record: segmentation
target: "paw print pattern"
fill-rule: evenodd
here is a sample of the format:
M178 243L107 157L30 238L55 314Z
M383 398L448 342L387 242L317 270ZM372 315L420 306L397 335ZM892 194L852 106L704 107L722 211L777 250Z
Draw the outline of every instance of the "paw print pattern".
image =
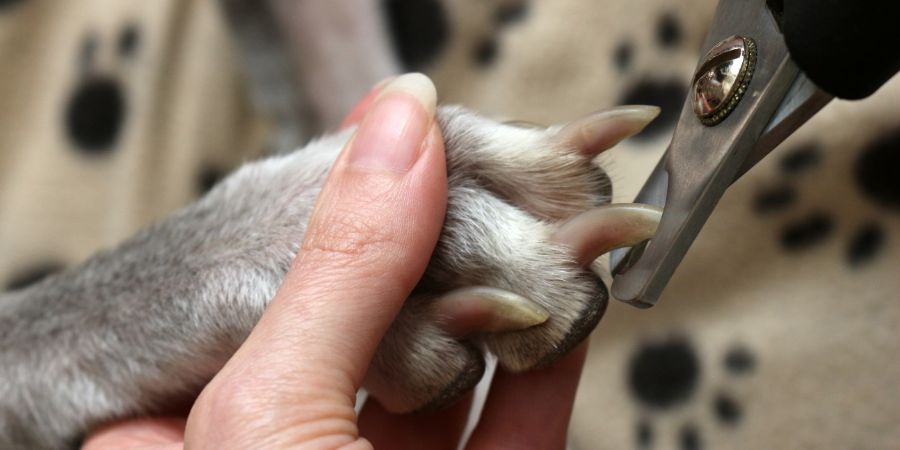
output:
M894 172L900 161L900 128L875 139L862 149L855 162L854 171L856 184L865 198L888 211L900 212L900 180ZM764 216L771 216L787 210L796 204L799 196L794 178L798 175L818 168L824 158L823 148L817 144L807 143L792 150L779 161L779 167L782 177L774 184L758 191L753 201L753 211ZM797 220L783 224L779 238L780 246L787 252L794 253L803 251L825 242L836 234L837 226L833 215L823 210L812 210ZM877 258L887 239L883 226L874 219L861 224L851 232L846 245L845 262L850 268L862 268Z
M627 39L619 43L612 53L612 64L624 75L635 80L624 92L617 102L621 104L642 104L655 105L661 107L661 114L643 132L635 137L639 139L652 139L671 131L677 122L687 91L686 83L675 74L665 78L652 77L645 74L633 74L633 62L635 58L635 45L631 40ZM657 20L655 30L654 43L663 51L671 51L679 47L683 42L683 31L677 16L670 12L665 12Z
M110 153L115 147L127 121L128 113L128 103L125 88L115 69L135 58L140 46L140 34L136 24L126 24L119 32L118 37L113 48L104 48L96 34L89 34L83 39L79 57L80 80L75 86L67 100L64 109L63 126L67 137L76 149L84 154L95 156ZM101 66L101 60L107 60L102 56L112 56L112 68L108 69Z
M408 70L420 70L434 62L446 47L453 33L447 5L440 0L383 0L383 8L396 52L403 66ZM529 0L496 0L484 6L488 15L489 28L482 38L476 40L471 50L471 61L475 66L485 68L491 66L497 61L501 52L499 36L503 29L523 20L529 11Z
M97 34L89 31L75 50L77 79L72 88L61 104L61 124L64 135L71 144L71 149L80 154L93 157L100 157L112 153L127 121L128 104L126 90L117 69L135 59L140 48L141 35L136 23L126 23L118 32L115 40L108 46L103 46ZM48 276L63 270L65 265L57 260L47 260L26 266L12 274L9 278L0 282L2 290L18 290L36 284ZM19 1L6 2L0 1L0 10L7 5L12 6ZM115 61L109 68L104 65L103 61Z
M701 391L707 387L703 384L702 362L697 351L689 339L680 335L673 335L667 338L645 342L633 354L627 368L628 386L632 396L642 407L641 417L636 424L635 435L636 448L649 449L659 446L667 448L672 447L671 441L677 442L677 447L683 450L695 450L703 448L702 428L698 425L702 417L686 418L671 412L697 402ZM715 387L708 409L715 422L724 427L738 426L743 416L743 409L739 401L724 387ZM745 346L734 345L726 352L719 368L721 372L712 376L724 375L730 382L750 374L755 370L756 358ZM675 436L658 436L655 431L654 422L665 420L684 420Z
M386 20L397 56L404 67L408 70L418 70L431 63L446 45L450 35L450 26L446 10L440 0L384 0L382 4Z
M493 21L496 28L493 33L481 39L473 49L472 54L473 63L480 67L487 67L493 64L497 59L500 53L499 34L503 28L510 26L523 20L527 14L529 9L529 4L527 0L505 0L497 3L493 16Z
M876 139L863 151L856 163L855 169L856 181L865 195L877 204L895 213L900 213L900 178L897 177L896 168L900 166L900 127Z
M10 8L10 9L17 4L21 2L21 0L0 0L0 12L3 12L4 9Z

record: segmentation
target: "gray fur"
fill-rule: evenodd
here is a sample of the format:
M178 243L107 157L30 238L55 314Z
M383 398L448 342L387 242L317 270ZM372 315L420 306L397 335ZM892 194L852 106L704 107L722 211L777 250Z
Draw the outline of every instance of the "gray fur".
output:
M353 130L323 138L293 153L246 164L195 204L146 229L114 249L92 257L82 265L23 290L0 296L0 448L55 448L73 445L85 432L108 420L162 410L172 402L196 393L216 373L247 336L278 287L298 249L309 216L330 165ZM606 302L606 289L568 256L565 249L549 241L553 223L606 201L608 178L586 159L555 139L552 130L524 129L493 122L459 108L440 108L439 119L446 141L450 189L448 211L443 233L426 274L380 346L364 386L389 409L404 412L449 402L476 384L484 367L478 348L495 352L501 364L512 370L524 370L544 364L564 354L592 329ZM425 307L429 300L454 288L485 284L519 293L549 309L552 318L544 324L524 331L476 337L462 343L446 335Z

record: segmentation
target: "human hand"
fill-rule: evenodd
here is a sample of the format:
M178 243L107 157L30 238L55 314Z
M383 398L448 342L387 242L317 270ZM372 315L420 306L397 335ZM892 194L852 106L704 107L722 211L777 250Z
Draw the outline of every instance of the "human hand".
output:
M442 412L414 415L391 415L371 398L357 417L354 407L356 395L378 343L424 271L440 233L446 202L447 182L442 138L434 119L436 96L432 83L421 75L403 76L369 94L348 117L346 124L361 122L358 130L334 165L320 196L302 245L283 284L248 339L199 395L188 417L139 419L106 426L89 437L82 448L89 450L132 448L284 448L301 446L315 448L455 448L465 425L470 403L469 398ZM470 440L468 448L562 448L585 351L585 345L546 370L514 375L498 369L480 420Z

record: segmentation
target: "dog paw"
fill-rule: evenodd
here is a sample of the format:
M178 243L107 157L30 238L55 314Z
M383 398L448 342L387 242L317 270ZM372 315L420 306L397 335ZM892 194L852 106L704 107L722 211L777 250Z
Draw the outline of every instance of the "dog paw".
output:
M446 144L449 185L448 209L443 231L427 271L379 347L364 387L390 411L403 412L441 407L467 392L480 380L485 365L483 351L491 351L506 370L518 372L546 366L567 353L588 336L603 315L608 297L607 289L588 267L596 258L614 248L633 245L653 236L661 214L657 209L640 205L610 205L611 185L605 171L593 161L598 154L639 131L657 115L657 108L630 106L597 113L563 126L540 128L497 123L456 107L440 108L438 116Z

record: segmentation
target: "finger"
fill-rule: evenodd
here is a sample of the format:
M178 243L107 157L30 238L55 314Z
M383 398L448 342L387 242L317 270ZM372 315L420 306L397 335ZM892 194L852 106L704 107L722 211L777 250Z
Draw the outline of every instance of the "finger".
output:
M444 215L447 183L443 145L434 118L436 96L432 82L423 75L401 76L385 87L333 167L320 194L299 251L285 280L250 336L200 396L188 421L187 442L234 442L275 447L313 441L325 446L358 444L353 401L378 343L423 272L438 238Z
M455 449L461 437L467 421L473 395L468 394L449 408L437 412L398 415L389 413L374 399L370 397L362 411L359 420L360 434L364 437L377 449L415 450L420 449Z
M376 84L354 107L349 114L345 117L340 126L341 129L349 127L354 125L358 125L363 119L374 101L381 92L385 85L392 81L395 77L391 77Z
M118 422L106 425L92 433L83 443L82 450L118 450L126 448L131 449L174 449L181 448L184 437L184 431L186 419L179 417L165 417L161 418L145 418Z
M587 350L586 341L565 357L545 368L531 372L513 374L498 367L479 422L466 448L473 450L502 448L543 449L565 449L569 421Z

